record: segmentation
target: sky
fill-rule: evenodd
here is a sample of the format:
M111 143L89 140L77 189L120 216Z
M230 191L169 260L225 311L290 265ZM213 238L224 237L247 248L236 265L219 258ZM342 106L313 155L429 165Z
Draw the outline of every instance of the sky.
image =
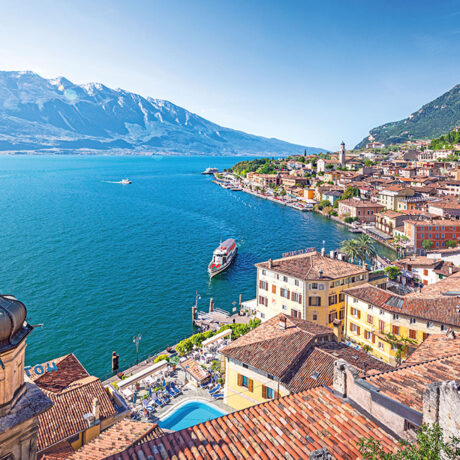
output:
M31 70L47 78L63 76L78 84L94 81L172 102L221 125L259 135L278 138L299 144L337 150L341 141L352 147L368 134L369 129L384 123L404 118L460 82L460 0L319 0L315 1L199 0L144 0L50 1L3 0L0 4L0 70Z

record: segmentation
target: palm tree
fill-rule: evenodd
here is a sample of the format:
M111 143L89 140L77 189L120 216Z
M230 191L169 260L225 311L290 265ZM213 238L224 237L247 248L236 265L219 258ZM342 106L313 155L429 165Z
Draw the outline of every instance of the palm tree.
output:
M341 251L353 262L356 260L360 260L361 258L361 253L358 246L357 241L359 241L355 239L351 239L349 240L343 241L341 245Z
M362 234L356 241L357 246L360 253L360 258L364 267L366 262L366 258L372 261L376 258L377 254L373 239L366 234Z

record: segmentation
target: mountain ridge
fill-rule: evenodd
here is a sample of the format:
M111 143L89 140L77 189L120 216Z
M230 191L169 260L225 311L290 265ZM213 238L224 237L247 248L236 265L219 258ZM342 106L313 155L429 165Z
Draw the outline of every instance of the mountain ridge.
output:
M371 135L375 141L387 144L397 144L413 139L431 139L446 134L460 124L460 84L457 84L451 89L432 101L427 103L407 117L401 120L387 123L371 129L368 136L355 146L355 149L363 148L369 141Z
M169 101L141 95L121 89L113 89L95 82L78 85L63 77L46 79L31 71L0 71L0 151L68 152L76 150L80 153L87 151L121 153L199 155L256 155L263 156L301 154L306 147L310 153L321 153L324 149L293 144L274 138L267 138L220 126Z

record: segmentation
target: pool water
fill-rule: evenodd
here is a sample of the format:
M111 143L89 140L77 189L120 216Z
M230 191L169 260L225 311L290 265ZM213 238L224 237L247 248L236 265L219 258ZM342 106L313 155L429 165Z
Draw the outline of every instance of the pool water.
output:
M205 403L196 401L186 403L175 410L164 419L159 421L158 425L162 428L168 429L176 431L225 415L225 412Z

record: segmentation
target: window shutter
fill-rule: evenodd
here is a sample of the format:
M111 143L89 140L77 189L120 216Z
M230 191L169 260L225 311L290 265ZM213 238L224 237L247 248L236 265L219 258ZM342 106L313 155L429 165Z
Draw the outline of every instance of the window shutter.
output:
M353 323L350 322L349 328L351 332L353 329L352 330Z
M361 317L361 311L360 310L356 311L358 312L358 319L362 318Z
M357 335L360 335L360 328L361 327L357 326Z
M240 374L238 374L238 386L242 386L243 380L243 376Z
M276 294L276 286L274 283L272 286L272 293L275 294Z
M276 391L274 393L274 399L279 399L279 393L280 392Z
M299 303L302 304L302 296L303 295L299 294Z
M262 286L262 282L263 281L259 280L259 287L261 290Z
M372 343L375 343L376 337L375 339L375 335L376 334L372 333Z
M267 387L263 385L262 386L262 398L267 399Z
M253 381L252 379L248 379L248 390L251 392L253 392Z

